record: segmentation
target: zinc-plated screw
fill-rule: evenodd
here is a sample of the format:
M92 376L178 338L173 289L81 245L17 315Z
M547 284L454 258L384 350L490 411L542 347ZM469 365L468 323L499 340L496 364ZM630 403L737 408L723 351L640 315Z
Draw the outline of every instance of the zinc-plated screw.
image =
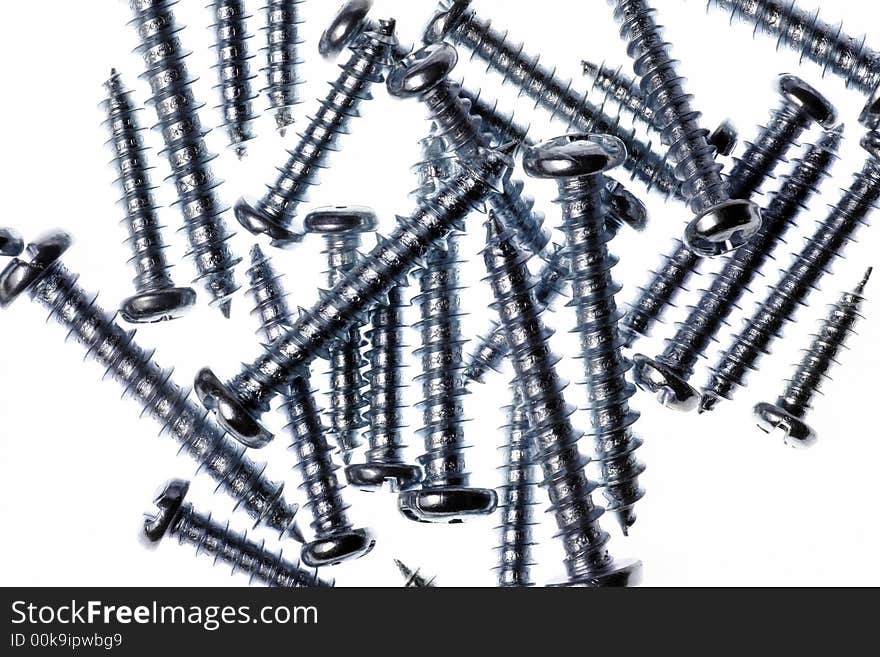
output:
M403 588L413 588L436 587L435 581L437 577L432 577L428 578L420 573L420 569L413 570L398 559L394 559L394 562L400 571L406 581Z
M9 228L0 228L0 255L12 257L20 255L24 248L24 244L21 235L13 229Z
M431 200L420 203L411 216L400 220L398 228L367 255L309 311L296 320L290 331L267 347L263 354L226 384L206 367L197 375L195 389L203 404L214 412L221 424L241 439L253 440L265 435L272 436L258 422L280 387L290 382L300 368L314 358L395 285L401 284L420 257L450 231L498 185L512 163L511 154L516 146L511 144L497 151L486 151L469 166L459 171Z
M459 97L459 86L447 79L457 62L457 54L454 48L446 44L437 44L422 48L402 60L390 73L387 80L387 87L392 96L404 98L417 97L426 107L437 128L437 133L444 138L450 149L466 162L482 147L489 147L490 139L482 130L480 119L470 113L468 101ZM532 253L541 253L550 239L549 232L543 226L543 216L533 211L534 201L523 194L523 182L516 180L506 179L503 185L503 192L490 194L489 202L502 221L513 228L523 245Z
M189 488L189 482L180 480L170 480L155 499L156 511L145 515L144 536L151 543L158 543L166 537L176 538L179 544L188 543L196 548L196 554L205 553L231 566L232 573L241 572L249 576L249 583L258 582L270 587L298 588L303 587L333 587L333 581L320 579L317 572L303 568L297 563L285 559L281 551L275 553L265 548L265 541L257 542L249 539L246 533L239 533L230 528L229 523L221 524L215 521L210 514L206 515L196 510L185 498Z
M508 421L505 427L507 441L503 448L504 456L502 468L505 472L504 483L499 489L499 509L501 513L501 524L497 529L500 537L498 575L498 585L502 587L525 587L534 585L531 575L533 539L532 528L535 524L533 509L538 503L534 499L537 480L535 461L535 447L529 432L528 418L519 393L514 389L512 402L508 409Z
M155 188L151 179L147 150L142 137L142 128L136 115L140 109L133 101L129 91L114 68L105 86L107 97L103 104L107 117L105 122L110 134L109 142L114 152L113 166L118 176L116 182L122 194L120 204L125 210L124 222L129 235L128 242L132 252L131 262L137 273L133 283L138 293L122 302L120 312L125 321L135 323L150 323L181 317L196 301L196 292L188 287L176 287L171 277L165 251L167 247L162 236L162 228L154 195Z
M337 149L338 138L349 130L351 120L359 115L359 106L372 98L370 90L373 84L382 82L384 69L391 64L391 51L396 42L394 20L380 21L378 31L359 33L348 43L353 55L342 65L339 77L330 83L330 90L320 104L308 126L301 135L298 145L290 151L287 163L279 169L280 175L260 200L240 199L235 208L236 219L253 235L265 234L271 238L273 246L285 248L302 241L303 234L295 231L291 226L300 205L306 197L310 187L318 184L318 173L323 168L330 153ZM338 28L338 22L352 20L343 10L326 31L333 34Z
M361 372L366 363L361 352L361 321L356 321L351 324L343 337L333 342L329 347L330 375L330 416L331 432L334 436L345 464L350 464L354 450L360 445L359 433L367 425L361 410L368 405L362 393L367 384ZM370 209L353 207L328 207L313 211L304 219L305 232L320 235L325 239L325 252L329 265L327 273L328 286L331 290L354 268L359 257L358 250L361 245L361 234L375 231L378 221L374 213Z
M294 123L293 108L302 102L298 87L305 81L300 77L299 69L303 62L298 52L303 41L300 35L300 27L301 23L299 6L304 0L268 0L264 8L265 16L265 45L262 49L265 59L265 64L262 70L266 86L262 91L268 98L269 108L274 114L277 127L281 136L285 136L287 127Z
M265 466L254 463L244 456L244 451L227 437L198 404L189 400L189 393L171 381L172 370L164 370L152 360L153 352L139 346L134 340L135 332L125 330L97 305L96 296L85 291L77 283L77 276L66 269L60 259L71 243L68 235L56 233L29 245L30 262L14 259L0 275L0 307L5 307L26 291L33 301L49 310L52 318L68 331L68 336L81 344L89 356L106 368L105 378L114 378L143 408L142 415L151 417L162 425L162 433L168 433L180 446L224 491L236 500L258 522L302 540L293 520L299 507L287 503L283 497L283 485L268 481L263 475Z
M181 27L177 24L171 8L177 0L129 0L135 17L133 21L141 41L140 50L147 68L145 76L150 84L153 95L150 101L158 115L157 129L162 133L165 145L164 153L170 164L190 249L188 254L194 261L198 276L196 280L206 288L215 306L228 318L231 311L231 297L238 288L233 269L241 260L233 256L228 243L233 234L228 231L222 216L227 209L217 195L221 180L214 175L209 163L216 157L208 149L204 138L206 134L198 117L198 111L202 106L194 97L191 77L184 62L188 53L180 42Z
M325 438L326 430L321 420L320 409L316 403L307 368L303 368L300 376L294 379L284 397L283 409L289 423L286 429L292 437L291 449L296 453L297 466L308 501L306 505L313 515L312 527L317 539L303 545L302 558L307 565L315 567L331 565L363 556L372 549L374 542L371 532L364 529L354 529L347 515L348 506L341 495L343 487L335 475L338 468L332 461L332 449ZM258 246L254 246L251 253L251 267L248 271L249 291L256 304L254 312L261 320L260 335L268 344L286 331L292 320L280 276Z
M534 147L524 154L524 166L529 176L556 180L563 217L562 230L565 234L571 268L569 274L573 293L570 305L576 310L577 322L574 332L579 336L587 396L587 409L591 420L595 462L599 470L598 478L608 504L607 509L614 513L625 535L636 520L634 504L645 495L637 479L645 469L634 454L643 442L633 432L633 426L640 415L629 407L629 400L635 393L635 387L625 379L632 363L623 356L617 323L619 318L615 298L621 287L612 278L611 271L618 261L608 250L609 235L605 227L605 216L602 193L605 183L603 174L621 165L626 156L625 147L617 138L597 135L570 135L554 139Z
M700 393L688 383L695 366L741 299L784 238L785 234L818 191L836 159L842 137L842 128L828 132L798 160L765 210L762 228L754 238L731 256L690 311L688 318L680 324L674 337L667 341L664 352L654 360L640 354L635 356L636 367L634 377L638 386L657 395L660 403L677 410L688 411L695 409L700 402Z
M754 314L746 321L742 330L712 369L710 379L702 388L701 412L713 410L721 399L731 399L736 389L745 383L746 374L751 370L756 370L761 354L769 354L770 347L800 305L804 305L810 292L815 289L836 258L853 238L858 228L865 223L880 199L880 133L870 131L860 143L869 155L861 171L856 174L849 188L824 220L818 224L815 231L775 286L769 288L767 298L756 307Z
M624 586L637 583L642 569L639 562L615 562L606 546L610 536L601 528L599 520L604 510L593 502L592 495L595 485L588 480L586 468L590 460L578 450L579 435L572 426L570 417L574 409L566 403L563 392L566 385L554 368L560 357L553 354L547 341L548 331L540 317L541 311L532 297L532 278L525 264L527 258L511 240L511 236L490 213L486 248L483 253L488 275L511 349L511 359L517 376L516 383L522 396L543 476L542 484L547 490L565 553L567 576L564 586Z
M422 477L421 469L416 465L406 463L403 456L404 446L401 434L406 427L402 412L406 405L403 396L407 383L403 374L405 345L403 335L404 323L403 310L406 305L404 285L390 288L387 296L370 311L370 329L366 332L371 345L366 355L369 361L370 404L368 413L369 427L367 434L369 446L363 463L349 465L346 469L346 478L351 485L366 490L373 490L388 484L394 493L408 489L418 484Z
M246 142L255 138L253 122L257 119L253 103L258 95L254 92L252 82L257 76L251 71L251 61L254 57L249 51L249 42L252 36L247 28L247 20L253 17L247 13L243 0L213 0L212 7L215 22L213 26L218 63L214 66L218 76L217 90L221 98L221 105L217 108L223 118L221 126L227 134L230 145L240 160L247 152Z
M781 75L777 82L777 90L781 97L780 106L771 111L769 123L759 129L756 139L750 143L740 158L736 158L728 179L730 193L733 198L746 199L752 197L766 180L772 177L776 168L803 133L815 122L827 128L836 122L836 109L817 91L797 76ZM632 346L640 336L648 336L654 324L659 321L668 306L672 306L679 291L684 289L692 275L697 271L702 258L678 241L671 253L664 257L660 268L653 272L648 283L639 288L639 295L630 307L622 322L622 330L626 346Z
M424 43L436 43L446 40L465 48L508 81L518 87L540 107L567 124L569 130L610 134L621 139L627 147L628 157L624 167L649 188L666 197L672 196L681 200L685 199L680 183L665 156L653 150L651 144L635 140L635 130L625 130L616 119L605 115L583 94L573 89L573 81L561 79L540 63L540 56L526 54L522 45L513 43L506 33L493 28L490 21L480 18L469 6L471 0L454 0L440 10L430 22L424 34Z
M818 12L809 12L796 6L795 0L709 0L708 7L730 12L731 21L739 19L754 26L754 34L761 32L777 38L777 48L784 46L799 53L801 60L807 59L821 66L823 76L829 71L844 80L848 86L852 86L867 95L875 96L880 79L880 53L867 46L865 36L858 38L844 32L841 25L832 25L820 20Z
M685 231L685 243L699 255L711 257L737 248L746 242L761 227L760 209L750 201L731 196L728 183L721 174L722 168L714 159L714 151L707 142L707 133L700 125L701 114L692 108L691 97L685 93L683 79L676 71L677 64L670 55L670 45L663 40L662 29L655 21L655 11L646 0L610 0L621 36L628 44L628 52L633 61L633 67L640 80L641 87L657 115L656 124L662 126L661 139L669 148L670 157L675 164L678 177L684 181L683 189L692 212L696 215Z
M844 349L857 321L862 317L860 311L864 299L863 294L873 268L868 268L862 280L852 291L844 292L836 304L831 305L830 311L800 362L792 378L788 380L786 388L775 404L760 403L755 406L754 413L760 429L769 434L779 429L783 434L785 443L795 448L806 448L815 444L817 437L815 432L805 421L806 412L812 408L811 401L820 391L824 381L830 379L828 373L837 361L837 357Z
M382 28L381 23L370 18L369 13L373 4L373 0L349 0L342 5L329 29L322 34L319 44L319 52L324 59L335 59L346 47L350 43L362 35L369 32L380 32ZM391 49L392 59L397 62L408 55L414 48L410 45L403 45L396 40Z

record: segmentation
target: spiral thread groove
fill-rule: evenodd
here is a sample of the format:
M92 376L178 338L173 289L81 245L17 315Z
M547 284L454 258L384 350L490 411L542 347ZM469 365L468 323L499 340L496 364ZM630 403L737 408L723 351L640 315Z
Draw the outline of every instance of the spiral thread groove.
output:
M634 120L639 122L649 129L656 130L661 129L656 126L657 117L647 98L640 89L637 81L623 73L622 67L612 68L603 63L599 64L585 61L582 64L584 74L593 79L593 90L603 93L603 99L598 106L603 113L611 102L620 109L630 114Z
M265 46L262 50L266 59L262 72L267 86L262 90L268 100L269 110L274 112L277 127L283 135L287 127L294 123L293 108L302 102L299 88L304 82L299 73L300 66L304 63L299 53L303 40L300 35L300 20L299 7L304 0L268 0L264 8L265 16Z

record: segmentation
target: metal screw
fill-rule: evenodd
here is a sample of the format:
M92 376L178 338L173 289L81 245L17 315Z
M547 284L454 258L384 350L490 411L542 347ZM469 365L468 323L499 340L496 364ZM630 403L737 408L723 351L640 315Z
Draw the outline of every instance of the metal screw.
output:
M177 0L129 0L135 17L133 21L141 40L140 50L147 68L145 76L149 82L153 93L151 101L158 116L157 128L162 134L165 145L164 152L171 166L190 249L188 254L194 261L198 276L196 280L206 288L215 306L228 318L231 311L231 297L238 289L233 269L241 260L233 256L228 243L233 234L228 231L222 216L226 209L217 194L221 182L211 170L210 163L215 157L208 149L204 139L207 132L199 121L198 110L201 106L194 97L191 77L184 62L187 54L180 41L181 28L177 24L171 8Z
M70 244L70 237L63 233L55 233L28 246L30 262L14 259L0 275L0 307L6 307L25 291L34 301L49 310L53 319L67 330L67 335L81 344L89 356L106 369L105 378L112 378L143 407L142 415L151 417L162 425L162 433L168 433L199 466L256 521L302 540L293 520L299 507L287 503L283 497L283 485L268 481L263 475L264 465L256 464L245 457L242 449L226 437L222 431L195 402L189 400L189 393L171 381L172 371L163 369L152 360L153 352L139 346L134 340L134 332L125 330L97 305L96 298L77 285L77 276L66 269L60 259Z
M809 12L796 6L794 0L709 0L707 6L730 12L731 23L735 19L740 19L755 26L754 34L761 32L777 38L777 48L785 46L799 53L801 60L808 59L822 67L823 76L829 71L843 79L848 86L853 86L867 95L874 96L880 79L880 54L866 45L866 37L856 38L842 31L842 25L832 25L820 20L818 12Z
M270 434L260 425L259 420L280 387L294 379L299 369L313 358L392 287L402 282L419 257L433 244L440 240L483 200L506 173L512 161L510 155L516 145L509 145L498 151L488 151L454 176L433 199L420 204L409 218L405 218L391 235L360 260L353 270L331 290L326 292L315 306L296 321L290 331L267 347L264 353L226 384L206 367L196 377L195 391L204 405L215 413L220 423L241 439L252 440Z
M403 588L413 588L436 587L435 583L436 577L428 578L420 574L420 569L413 570L399 560L394 558L394 562L397 566L406 581Z
M370 313L371 327L367 334L371 346L367 354L369 360L370 404L368 415L370 425L367 433L369 446L363 463L349 465L346 469L346 479L352 485L369 491L388 484L394 493L408 489L418 484L422 477L421 468L405 462L403 455L404 447L401 432L406 426L401 410L405 407L403 392L407 386L403 373L404 366L403 309L405 304L405 286L397 286L390 289L385 300L376 305Z
M253 235L265 234L271 238L273 246L286 248L301 241L304 235L294 231L291 226L299 206L306 196L310 187L318 184L317 175L325 166L328 155L335 149L339 137L347 132L352 119L358 115L358 106L372 98L370 90L373 84L384 81L383 72L391 62L391 50L396 42L394 20L380 21L379 31L359 34L348 45L352 52L350 59L341 66L341 72L337 79L330 83L330 90L320 104L309 125L301 135L298 145L290 151L287 163L279 169L280 175L260 200L240 199L235 208L236 219ZM344 9L326 31L336 32L339 22L352 19Z
M864 299L863 294L873 268L868 268L862 280L852 291L844 292L836 304L832 305L830 312L807 350L783 393L774 404L760 403L755 406L754 413L760 429L767 433L779 430L783 433L785 443L795 448L806 448L815 444L817 437L815 432L805 421L806 412L812 408L811 401L819 392L824 380L829 379L828 373L837 360L837 356L845 347L854 326L861 317L860 310Z
M815 122L827 128L835 124L836 118L834 107L816 90L796 76L784 75L778 78L777 90L781 97L779 107L771 111L769 123L759 129L757 137L749 145L740 158L736 158L728 179L731 197L737 199L748 199L756 193L764 182L772 176L779 163L785 160L787 152L810 125ZM639 295L630 307L622 322L622 331L626 346L632 346L640 336L648 336L654 324L660 320L667 306L672 306L679 291L683 289L700 264L701 258L680 241L664 259L647 284L639 288Z
M243 0L213 0L213 10L215 23L212 27L215 35L218 64L214 65L219 79L216 88L221 98L221 105L217 108L223 118L221 126L226 131L230 144L239 159L243 158L247 151L246 142L254 139L253 122L257 119L253 104L257 96L252 87L252 80L257 76L252 74L250 61L254 56L249 53L248 41L253 37L248 31L246 21L253 17L247 13Z
M472 115L467 101L459 97L459 87L447 78L457 63L457 54L454 48L446 44L437 44L420 49L402 60L388 75L387 87L392 96L404 98L417 97L427 108L437 127L438 134L444 137L450 149L466 162L482 147L489 147L491 141L482 130L480 119ZM549 232L543 226L543 216L533 211L534 201L523 195L522 181L505 179L502 193L490 193L489 203L502 220L514 229L524 246L532 253L541 253L550 239Z
M361 320L351 323L343 338L333 341L329 349L330 373L330 416L331 432L334 436L345 464L349 464L354 450L360 445L359 432L367 425L361 410L368 405L362 393L367 384L361 372L366 363L361 352ZM305 218L304 225L306 232L323 236L329 268L327 272L328 287L332 289L353 269L359 257L358 253L361 243L361 234L375 231L378 221L374 213L370 209L353 207L329 207L313 211Z
M534 498L537 480L535 461L535 447L529 431L528 417L520 395L514 388L512 404L507 408L508 422L504 428L508 439L503 448L504 456L502 469L505 473L504 483L499 490L499 508L501 512L501 524L497 528L500 537L498 575L498 585L502 587L524 587L534 585L530 570L533 565L531 549L534 544L532 528L535 524L532 507L538 504Z
M291 448L297 455L297 466L308 501L306 505L313 515L312 527L317 539L303 545L302 558L307 565L315 567L337 564L345 560L359 558L372 550L375 540L367 529L354 529L347 515L348 506L342 496L343 487L334 473L339 469L332 461L332 449L325 438L326 429L321 420L320 409L316 402L308 371L306 367L285 392L282 406L289 423L286 429L292 438ZM260 336L268 343L283 334L293 322L280 276L258 246L254 246L251 252L251 267L248 271L249 292L256 303L254 312L261 320Z
M762 228L750 242L737 250L715 277L712 283L702 294L685 321L680 324L674 337L667 342L664 352L654 360L640 354L635 356L635 382L642 388L656 394L661 403L676 410L689 411L698 407L701 394L689 384L695 366L760 272L801 212L807 208L810 200L815 195L836 159L842 137L842 128L828 132L797 161L790 175L784 179L780 188L765 211Z
M522 396L543 476L543 486L547 489L566 557L567 578L562 586L623 586L637 583L641 570L640 562L615 562L606 546L610 536L601 529L599 521L604 510L593 503L592 493L596 485L588 480L585 468L590 460L578 450L579 435L575 432L570 419L574 409L566 403L563 392L566 384L556 373L555 364L558 360L547 343L547 330L540 317L541 312L531 294L532 280L522 252L511 240L511 236L490 213L486 247L483 252L488 275L511 350L511 358L517 377L516 384Z
M373 4L373 0L349 0L342 5L332 24L322 35L319 44L319 52L324 59L335 59L346 47L350 43L362 35L369 32L380 32L382 29L380 21L375 21L368 17ZM397 62L407 56L414 48L410 45L403 45L396 41L391 47L392 59Z
M833 261L853 238L857 230L867 219L880 200L880 133L870 131L860 143L869 155L863 167L841 199L832 209L828 217L817 225L816 230L774 287L770 287L766 299L759 305L740 333L712 368L709 381L703 386L700 412L713 410L721 399L732 399L735 389L744 384L747 371L756 370L761 355L769 353L770 346L799 306L805 304L808 295L818 285Z
M584 379L593 434L594 458L599 470L598 478L608 504L607 509L614 513L625 535L636 520L634 504L645 495L637 480L644 468L634 454L643 442L633 432L633 426L640 415L629 407L629 400L635 393L635 387L627 382L625 376L632 363L622 355L615 296L621 287L612 279L611 270L618 260L608 253L609 235L605 228L602 194L605 184L603 173L619 166L626 157L625 146L616 138L597 135L570 135L548 141L529 150L524 156L524 166L529 176L556 180L559 190L557 202L561 205L569 259L571 264L569 275L574 296L569 304L576 309L577 323L574 332L579 336L585 375Z
M447 39L464 48L517 87L551 115L551 119L557 118L565 122L570 130L611 134L621 139L627 147L628 157L624 167L649 188L666 197L673 196L681 201L685 198L674 170L668 163L666 157L652 150L652 145L635 139L635 131L622 128L618 120L604 114L584 95L572 89L573 81L556 77L555 70L546 69L540 62L540 56L526 54L522 45L516 44L509 39L507 33L494 29L489 21L479 17L469 8L470 0L453 0L448 6L441 9L430 22L424 34L424 43L437 43Z
M305 81L299 76L299 67L304 63L299 55L299 48L303 42L298 30L301 22L298 7L304 0L267 0L265 10L265 22L266 44L263 49L265 62L262 72L265 78L266 87L262 90L268 99L270 111L274 112L276 124L281 136L285 136L287 127L294 123L293 108L302 102L298 87Z
M24 244L20 234L12 228L0 228L0 255L13 257L20 255L24 248Z
M179 544L188 543L196 548L196 554L203 553L213 556L215 562L222 561L232 567L232 573L242 572L248 575L250 583L257 582L270 587L332 587L334 582L320 579L316 571L311 571L301 567L298 563L284 559L282 551L273 552L265 548L265 540L258 543L249 539L246 533L239 533L231 529L229 523L221 524L213 520L212 516L198 512L185 498L189 488L189 482L180 480L170 480L155 499L156 511L146 515L144 525L144 537L151 543L157 543L166 537L176 538Z
M138 293L122 302L120 310L123 318L131 323L150 323L181 317L196 301L196 292L188 287L176 287L171 277L165 251L167 247L162 236L162 228L154 195L155 187L151 179L147 150L141 134L143 130L136 115L140 108L136 106L117 72L114 68L105 86L108 95L103 104L107 115L105 123L109 131L114 154L113 165L118 177L116 182L123 196L119 203L125 208L124 222L129 236L128 243L132 252L131 262L137 273L133 283Z
M671 160L677 165L676 172L684 182L683 189L692 212L696 215L685 231L685 243L700 256L712 257L737 248L746 242L760 228L761 218L759 209L753 202L731 196L728 182L721 176L722 166L714 161L714 150L708 144L705 131L700 126L701 114L693 109L683 86L683 78L677 74L676 65L669 52L671 46L663 40L662 29L655 21L655 12L646 0L611 0L615 19L620 25L620 35L628 44L628 52L644 93L650 99L657 116L657 124L662 126L661 139L669 148Z

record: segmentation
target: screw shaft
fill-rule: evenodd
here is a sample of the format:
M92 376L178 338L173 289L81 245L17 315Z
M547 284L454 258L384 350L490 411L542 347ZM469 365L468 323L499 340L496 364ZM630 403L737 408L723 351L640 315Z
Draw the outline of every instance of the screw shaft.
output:
M646 97L638 86L638 82L622 72L622 67L612 68L603 63L599 65L585 61L581 63L585 74L593 79L593 89L600 91L604 94L604 100L598 105L604 111L609 102L613 102L621 109L632 115L633 119L641 123L649 129L660 131L663 127L657 125L657 116Z
M298 52L303 41L300 35L300 26L302 22L299 15L299 6L304 0L267 0L265 8L265 45L263 49L265 60L263 71L266 87L262 90L268 99L269 109L274 112L277 128L284 134L286 127L294 123L293 108L302 102L299 90L304 81L299 74L299 69L303 62Z

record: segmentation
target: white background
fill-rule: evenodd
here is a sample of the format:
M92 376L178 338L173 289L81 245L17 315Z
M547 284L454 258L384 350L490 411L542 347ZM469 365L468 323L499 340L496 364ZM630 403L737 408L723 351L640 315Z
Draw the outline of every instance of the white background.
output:
M877 466L880 449L873 410L880 332L876 304L868 300L860 332L809 419L821 437L813 451L795 452L757 430L749 412L755 401L773 400L828 302L856 281L877 252L877 235L866 230L788 329L749 386L710 416L676 415L642 393L633 402L640 409L646 496L637 508L639 520L626 540L608 518L614 554L643 559L646 585L880 585L880 531L875 520ZM59 326L44 326L45 312L22 299L4 313L0 324L0 519L3 538L0 583L7 585L221 585L246 583L171 542L147 552L136 538L155 489L169 477L194 477L191 501L224 520L232 514L230 498L211 494L215 485L144 419L112 382L101 383L100 367L84 361L81 347L65 343ZM3 148L0 170L5 207L0 224L15 225L29 238L56 226L74 233L77 241L64 260L110 309L132 291L125 247L98 104L111 66L118 68L143 101L142 61L130 52L136 42L126 2L54 2L4 3L5 35L0 42L0 61L4 61ZM656 0L659 14L708 127L730 116L748 139L777 102L773 85L778 72L795 71L833 97L849 130L834 177L789 240L796 249L864 160L857 117L864 98L787 52L776 54L771 39L751 40L748 26L732 26L717 12L706 18L703 0ZM375 528L378 546L368 558L332 569L340 585L399 586L393 555L436 575L441 585L493 586L495 517L460 526L419 526L398 516L394 497L345 491L355 523ZM394 101L377 85L373 102L365 104L310 204L363 204L376 208L388 232L396 214L409 212L417 143L429 126L416 101ZM578 77L582 57L629 65L606 2L475 0L474 5L568 76ZM138 340L156 349L159 363L177 367L177 381L186 385L200 366L210 365L225 378L258 353L248 299L236 297L231 322L203 305L185 320L139 329ZM681 204L663 202L633 182L651 209L651 226L644 235L623 234L613 247L622 260L615 273L625 286L620 300L627 301L688 218ZM509 375L497 376L468 398L471 469L475 485L496 485ZM227 182L220 192L230 204L242 193L258 194L297 137L277 137L267 113L246 161L238 163L217 130L208 139L221 155L215 166ZM215 126L210 17L202 2L186 0L177 8L200 97L210 102L202 121ZM298 115L301 127L337 69L316 55L317 38L339 3L308 0L303 7L307 83ZM273 253L297 305L313 304L322 269L319 240L311 239L289 253ZM468 335L476 335L489 320L489 293L477 254L483 230L473 217L465 267ZM532 122L535 137L550 137L564 130L464 56L459 72ZM403 40L417 39L435 1L376 0L375 17L396 16ZM552 518L542 514L535 578L541 584L562 575L560 546L552 538ZM301 502L285 435L255 457L268 460L270 477L288 481L288 494ZM877 22L880 12L873 4L850 0L829 4L826 20L843 19L851 31ZM563 306L548 319L560 330L553 342L559 351L573 356L572 313ZM552 182L529 182L552 227L559 223ZM254 240L240 230L234 247L244 257ZM168 230L174 261L180 262L182 236ZM562 366L569 379L578 380L580 364L571 357ZM183 262L173 271L180 284L191 278L191 264ZM261 15L252 18L253 48L260 46ZM178 228L181 220L172 208L162 212L168 226ZM662 343L657 337L638 346L654 356ZM231 518L239 528L250 527L250 519L239 513ZM154 152L158 176L167 175L167 164ZM573 385L568 400L579 403L583 392ZM173 200L169 184L160 193L166 206ZM419 454L419 440L410 437L410 456ZM409 424L419 427L420 417L412 410ZM779 264L768 267L771 282Z

